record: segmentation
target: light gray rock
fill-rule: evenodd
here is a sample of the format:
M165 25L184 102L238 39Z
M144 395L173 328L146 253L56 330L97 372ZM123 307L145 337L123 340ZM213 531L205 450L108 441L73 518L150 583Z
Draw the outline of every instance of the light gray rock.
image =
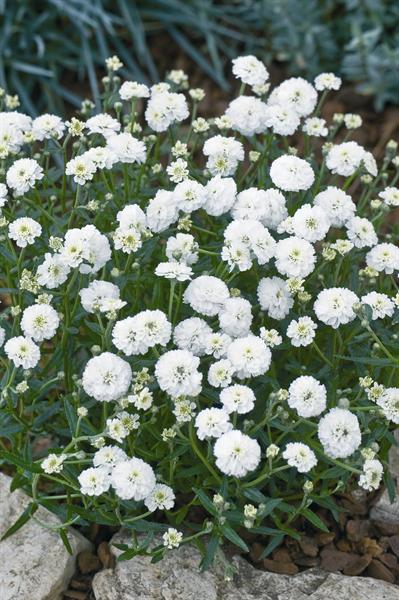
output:
M318 569L311 569L294 576L281 575L257 570L241 557L234 557L233 562L237 572L233 580L228 582L224 580L222 569L218 565L210 571L201 573L198 568L200 557L197 550L189 545L167 553L164 560L153 565L148 557L136 557L129 561L117 562L115 568L102 571L96 574L93 583L93 588L96 600L399 600L399 587L372 578L350 577L324 572ZM121 543L128 543L129 539L125 533L121 532L114 537L112 542ZM112 549L118 556L118 550Z
M61 592L65 590L75 570L76 555L83 550L90 549L91 545L85 538L75 531L69 533L68 537L74 552L72 556L68 554L58 534L42 526L32 519L13 535L0 542L0 600L59 600ZM0 472L0 538L18 518L30 502L30 498L20 490L9 493L11 479ZM34 514L39 520L51 526L59 524L57 517L45 509L41 507Z
M375 521L379 521L393 525L399 525L399 446L392 446L389 455L389 461L390 471L393 478L396 479L396 490L397 496L393 503L390 502L389 496L386 489L370 512L370 518ZM399 429L394 434L397 442L399 443Z

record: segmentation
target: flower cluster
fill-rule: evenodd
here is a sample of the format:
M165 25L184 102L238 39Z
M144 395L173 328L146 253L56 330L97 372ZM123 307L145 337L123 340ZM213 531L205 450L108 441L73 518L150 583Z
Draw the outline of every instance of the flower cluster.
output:
M390 211L399 205L399 162L394 141L389 143L379 167L371 154L351 137L360 122L356 115L334 115L331 124L321 117L326 93L339 88L341 80L326 72L312 83L295 77L269 90L267 67L252 55L233 60L233 73L241 82L240 96L231 101L222 115L208 120L197 116L204 90L190 89L185 73L172 70L167 81L149 87L113 75L122 65L117 57L110 58L101 112L93 114L94 105L85 101L81 113L67 122L49 113L34 119L14 111L0 112L1 150L0 210L2 311L0 333L2 428L13 442L7 460L25 471L20 484L31 486L37 505L45 488L45 506L64 498L69 522L91 520L145 529L145 519L155 511L164 543L154 555L213 530L212 539L238 541L231 529L260 527L264 521L270 531L298 515L310 518L312 502L327 506L328 496L357 485L369 491L377 489L387 474L387 453L392 442L391 430L399 423L399 389L397 349L399 247L395 243L398 227ZM203 526L187 537L169 524L184 529L194 506L202 505ZM45 435L51 446L45 456L38 454L36 438ZM263 510L271 497L273 510Z

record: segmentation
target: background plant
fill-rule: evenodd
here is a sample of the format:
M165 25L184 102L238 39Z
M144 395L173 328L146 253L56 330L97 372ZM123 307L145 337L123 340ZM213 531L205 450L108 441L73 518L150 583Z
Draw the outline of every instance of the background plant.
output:
M105 115L86 121L95 107L87 103L83 114L66 125L52 115L31 124L22 114L26 135L13 141L20 149L2 149L2 178L15 193L5 200L7 190L2 187L0 291L6 307L1 316L7 342L21 334L26 309L51 304L62 317L51 339L40 342L41 362L30 368L21 368L1 350L2 382L0 421L0 459L13 470L13 488L24 487L33 501L6 535L21 527L43 505L62 519L58 530L67 546L66 530L72 524L122 525L132 531L132 545L123 547L123 558L147 553L155 532L165 533L171 547L182 541L170 527L183 530L185 542L196 540L203 554L203 567L209 566L226 539L244 551L248 550L242 531L267 537L266 556L288 535L298 539L295 523L300 516L316 528L327 530L313 508L322 506L340 518L334 494L353 487L363 472L364 461L378 455L391 497L395 489L386 464L398 407L393 405L389 421L376 404L386 386L399 388L397 340L391 333L398 321L397 276L365 268L366 249L349 245L341 228L332 228L327 239L316 243L317 264L304 280L290 277L293 297L292 312L276 320L259 306L255 290L263 277L281 273L274 265L253 263L246 271L229 267L223 254L223 234L233 218L229 212L213 218L211 210L182 211L159 232L142 231L136 247L125 252L114 242L119 212L128 204L147 210L157 192L165 190L164 211L169 210L176 185L176 156L184 156L187 170L180 178L203 187L210 178L202 151L209 138L227 133L225 119L207 121L196 117L202 90L190 91L191 124L170 124L157 133L147 126L134 99L123 104L119 93L118 58L108 60L109 71L101 97L101 109L109 114L106 125L134 132L137 157L132 162L116 161L111 166L93 166L90 151L110 148L96 128ZM246 382L255 392L256 404L249 414L232 414L233 424L259 443L262 457L258 470L243 477L228 476L216 466L212 440L200 438L193 414L219 403L220 388L207 382L207 372L215 361L212 356L202 356L200 370L204 376L202 392L183 402L159 387L155 368L164 353L176 347L171 341L126 357L134 374L132 394L148 386L154 397L153 405L143 411L122 397L120 402L98 402L81 381L88 361L104 352L116 353L113 332L115 322L144 310L162 310L173 327L185 318L198 316L183 296L189 282L159 277L153 272L165 263L166 242L179 232L191 232L198 247L199 261L193 266L194 278L206 274L218 277L228 288L232 298L251 298L253 318L252 332L276 327L284 338L272 343L271 366ZM287 208L291 216L330 184L352 193L360 216L367 217L383 242L397 239L398 224L385 219L390 207L398 202L396 143L389 144L379 169L356 143L349 148L363 157L346 177L332 172L327 158L334 142L349 139L360 120L354 115L337 115L329 126L318 118L307 121L307 133L301 133L301 165L316 176L300 192L286 190ZM155 515L139 501L122 498L111 489L93 496L82 491L79 478L105 440L152 465L160 481L174 489L176 506ZM294 379L309 373L326 384L328 407L348 407L360 422L362 446L342 461L326 453L317 436L317 418L301 418L287 403L287 389ZM360 296L371 290L386 294L393 310L389 318L374 319L370 306L358 306L351 322L335 330L318 319L316 339L305 347L294 347L286 332L291 320L308 315L319 292L338 286L348 287ZM293 136L275 134L271 127L256 135L239 134L242 119L227 139L246 150L249 160L238 159L233 171L239 192L255 187L277 191L270 167L280 157L296 160ZM74 266L60 284L49 288L37 278L46 253L62 254L67 231L94 225L111 244L110 254L94 274ZM79 293L95 279L116 283L123 302L104 311L84 309ZM320 462L311 473L300 474L282 457L282 450L291 442L306 443ZM13 232L13 225L28 216L43 226L27 247L21 246L27 228ZM23 156L34 162L36 179L20 190L21 165L15 159ZM308 85L303 96L310 94L310 113L320 114L326 95ZM188 86L184 73L174 72L169 82L173 90ZM183 95L173 96L172 113L178 100L184 109L180 122L189 116ZM375 198L386 185L393 189L388 201ZM150 551L156 561L167 550L164 545ZM230 166L222 152L221 160L208 169ZM37 447L45 441L48 445L45 461ZM321 148L318 132L321 124L327 144ZM219 328L215 313L207 319L214 330ZM242 84L239 102L250 101ZM258 110L266 110L261 100L253 99ZM172 263L170 268L187 267L184 261ZM14 112L1 115L4 125ZM128 432L118 439L117 426ZM163 97L159 89L149 102ZM272 233L278 240L287 230ZM127 247L138 232L133 228ZM138 542L136 533L148 534ZM261 93L267 101L267 84ZM317 134L308 133L312 123Z
M156 82L170 64L165 64L159 73L156 64L173 49L169 62L176 59L176 48L191 59L202 72L224 89L229 87L226 65L238 52L255 53L268 63L272 60L280 61L290 74L312 77L323 70L331 70L356 83L357 90L375 97L375 107L380 110L387 102L398 103L397 73L399 68L399 6L395 0L311 0L300 2L293 0L238 0L233 2L208 0L118 0L114 2L110 0L1 0L0 84L10 93L19 93L24 110L32 114L47 110L65 113L65 103L77 106L86 94L99 101L98 70L107 56L117 53L125 63L123 74L126 78L149 82ZM90 90L82 93L81 86L89 82Z

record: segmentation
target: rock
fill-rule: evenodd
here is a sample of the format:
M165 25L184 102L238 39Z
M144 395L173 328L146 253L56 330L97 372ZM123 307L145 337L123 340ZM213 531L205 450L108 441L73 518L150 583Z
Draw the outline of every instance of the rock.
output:
M250 552L250 558L253 562L257 563L261 561L262 560L260 557L262 554L265 548L266 547L261 544L257 542L256 542L252 544Z
M390 583L394 583L395 579L395 575L383 564L377 559L373 559L370 564L367 570L368 574L372 577L383 580Z
M372 555L362 555L364 556L359 556L353 560L349 561L348 565L342 570L345 575L353 576L360 575L369 565L372 559Z
M359 542L363 538L369 535L370 527L370 523L366 520L352 519L347 521L346 528L347 536L350 541L355 542Z
M101 571L95 575L93 582L93 592L96 600L222 600L295 600L330 600L334 598L341 600L399 600L399 588L382 581L360 577L348 577L315 569L307 570L292 576L277 574L256 569L243 558L236 555L232 560L237 573L231 581L224 581L224 573L220 563L207 572L198 571L200 556L196 547L186 545L177 550L168 552L164 560L155 564L151 564L150 558L138 556L129 561L116 562L115 568ZM118 543L129 543L130 537L122 532L114 537L112 541ZM119 552L116 548L112 548L116 556Z
M392 504L390 501L389 496L387 490L385 490L377 502L372 508L370 512L370 516L371 520L395 526L399 526L399 497L398 495Z
M115 564L115 558L111 551L107 542L103 541L99 545L97 549L97 554L104 568L113 568Z
M68 537L73 550L73 556L69 555L62 542L57 532L44 528L37 522L31 519L20 529L16 533L4 540L0 541L0 600L58 600L74 574L76 557L79 552L90 548L90 543L76 531L69 530ZM10 493L9 489L11 478L0 472L0 537L17 520L30 502L30 498L20 490ZM58 518L44 508L40 507L33 516L50 526L57 526L59 522Z
M395 535L393 536L388 538L388 542L391 549L397 557L398 555L399 557L399 535Z
M266 571L270 571L274 573L290 575L294 575L298 573L299 569L293 562L289 561L283 561L272 559L264 559L262 562L263 566Z
M301 536L301 537L299 541L299 545L302 551L306 556L315 558L318 554L318 547L314 539L307 536Z
M359 549L362 554L368 554L372 556L372 557L376 557L383 553L383 549L378 542L374 539L368 537L364 537L358 545Z
M321 567L327 571L333 572L342 570L349 565L349 563L357 558L357 555L348 553L333 549L326 548L321 551Z
M82 574L86 574L95 572L100 570L102 566L99 557L89 551L82 551L78 556L78 566L79 570Z
M398 570L398 566L399 566L397 558L393 555L389 553L383 553L385 554L381 554L378 558L380 562L387 566L390 570L394 570L396 573Z
M335 538L335 533L333 532L318 532L315 536L314 538L316 542L319 546L325 546L331 543Z

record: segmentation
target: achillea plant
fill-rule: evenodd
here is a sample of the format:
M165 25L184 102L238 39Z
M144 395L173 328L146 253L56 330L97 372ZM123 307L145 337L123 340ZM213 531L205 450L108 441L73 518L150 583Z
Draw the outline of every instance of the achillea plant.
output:
M241 82L240 95L230 103L225 113L209 122L197 115L204 91L190 88L182 71L171 72L167 81L151 87L121 80L114 73L122 66L117 56L108 59L102 113L92 115L93 105L86 101L79 116L66 123L51 113L32 119L13 110L0 113L2 175L1 194L2 363L1 459L15 468L14 486L27 489L33 500L11 531L17 530L41 504L61 516L60 535L72 524L120 525L149 535L123 548L122 558L149 552L157 561L169 549L200 537L204 568L213 561L225 539L247 551L241 530L268 537L267 554L287 535L296 537L294 520L301 515L315 527L326 528L313 509L318 505L335 511L334 494L355 486L375 491L383 480L393 492L386 461L393 439L391 431L399 421L399 366L397 347L399 249L394 242L399 227L386 215L399 204L397 144L389 143L380 168L371 154L349 137L362 121L355 115L336 115L330 125L320 115L325 95L341 86L338 77L324 72L312 83L292 77L269 93L267 68L253 56L234 59L232 72ZM45 456L37 455L37 441L45 436L51 447ZM164 545L149 549L153 535L163 531ZM191 508L202 506L203 523L193 522Z

